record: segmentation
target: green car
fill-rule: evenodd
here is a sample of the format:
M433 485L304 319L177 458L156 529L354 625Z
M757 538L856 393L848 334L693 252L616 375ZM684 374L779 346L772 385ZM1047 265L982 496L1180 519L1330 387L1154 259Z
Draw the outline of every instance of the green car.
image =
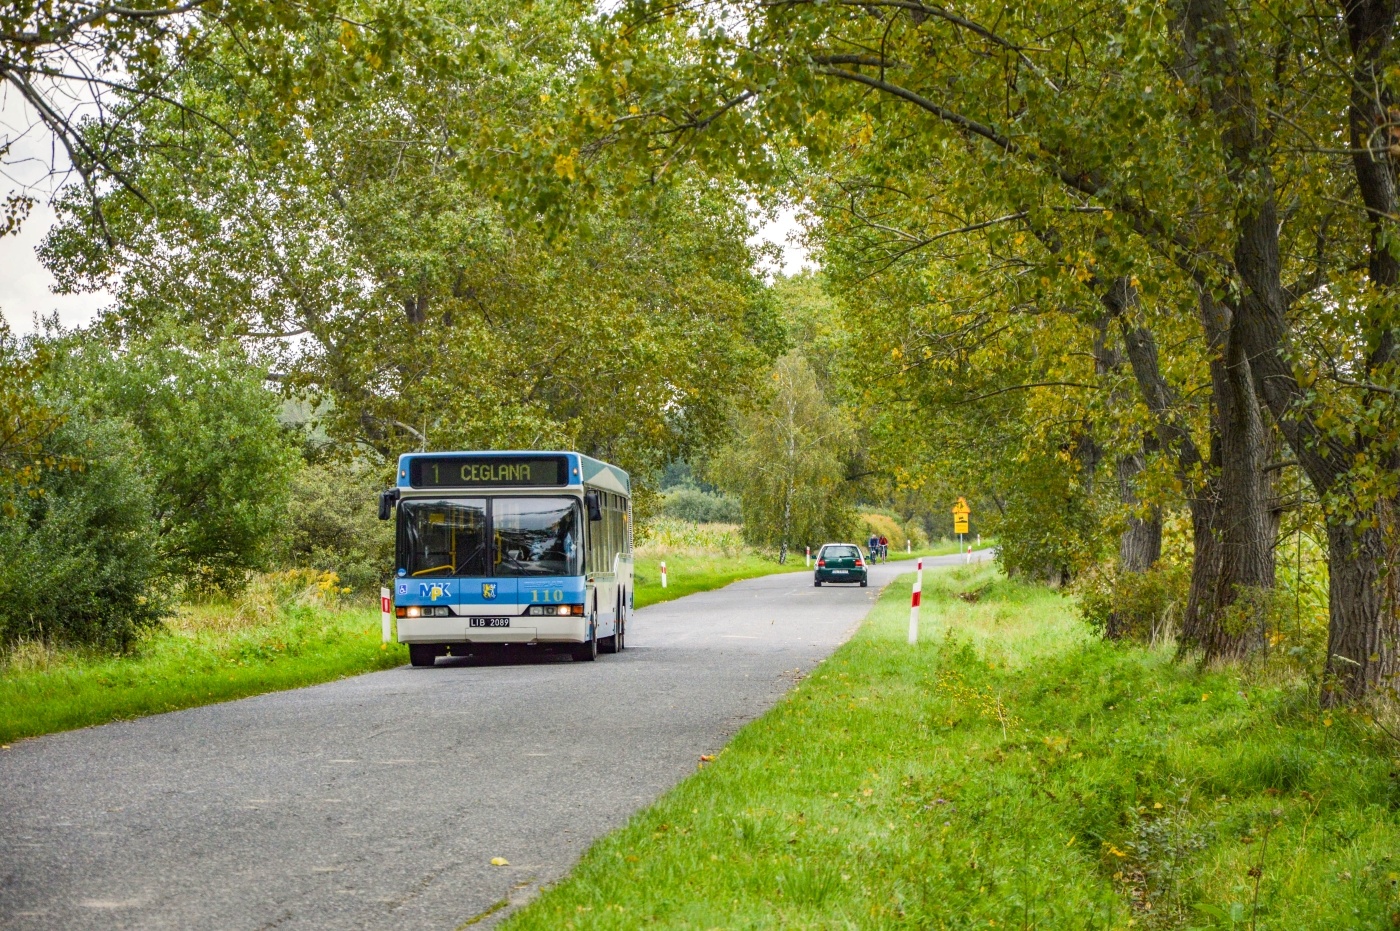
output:
M824 582L857 583L864 588L868 583L866 563L859 547L853 544L841 544L827 543L818 550L814 579L814 585L819 588Z

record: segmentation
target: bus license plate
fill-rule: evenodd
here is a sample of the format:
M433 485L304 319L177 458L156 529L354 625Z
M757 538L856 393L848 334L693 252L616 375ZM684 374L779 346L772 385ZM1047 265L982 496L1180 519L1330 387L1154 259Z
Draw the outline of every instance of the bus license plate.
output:
M510 618L506 617L479 617L477 618L471 618L469 622L469 627L474 628L506 628L510 627Z

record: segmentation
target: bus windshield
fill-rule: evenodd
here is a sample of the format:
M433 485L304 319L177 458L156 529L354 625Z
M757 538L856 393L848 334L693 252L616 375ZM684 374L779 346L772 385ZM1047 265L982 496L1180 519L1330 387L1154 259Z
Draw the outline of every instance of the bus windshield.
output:
M582 574L581 515L578 498L562 497L512 497L402 501L399 506L399 565L407 576L565 576ZM494 533L488 550L488 505Z
M449 501L408 501L400 503L399 544L399 565L410 576L440 575L485 576L487 568L487 527L485 499L458 499Z
M581 574L582 541L579 530L580 510L578 500L570 497L523 497L519 498L496 498L493 502L493 521L496 549L493 575L502 576L568 576Z

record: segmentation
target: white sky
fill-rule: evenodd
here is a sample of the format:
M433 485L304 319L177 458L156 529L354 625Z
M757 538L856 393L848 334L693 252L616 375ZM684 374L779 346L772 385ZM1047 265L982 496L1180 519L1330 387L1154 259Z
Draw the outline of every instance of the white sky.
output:
M0 238L0 312L13 332L22 335L34 332L37 317L58 313L60 321L66 328L90 323L109 299L106 293L60 295L52 293L53 277L40 263L34 250L55 221L54 213L44 202L35 207L17 235Z
M0 174L0 199L22 187L39 200L17 235L0 237L0 313L15 334L33 333L37 317L57 314L65 327L89 323L109 299L106 294L56 295L51 290L55 280L40 263L34 251L56 220L48 201L63 176L51 174L51 167L66 168L69 163L43 128L36 128L32 113L7 83L0 81L0 146L9 145Z

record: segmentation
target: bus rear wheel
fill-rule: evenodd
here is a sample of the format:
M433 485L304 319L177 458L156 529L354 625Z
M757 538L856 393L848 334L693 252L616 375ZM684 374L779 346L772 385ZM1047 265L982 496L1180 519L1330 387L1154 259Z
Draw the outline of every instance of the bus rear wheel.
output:
M438 647L433 644L409 644L409 654L411 665L417 667L426 667L435 665L435 661L438 654Z

